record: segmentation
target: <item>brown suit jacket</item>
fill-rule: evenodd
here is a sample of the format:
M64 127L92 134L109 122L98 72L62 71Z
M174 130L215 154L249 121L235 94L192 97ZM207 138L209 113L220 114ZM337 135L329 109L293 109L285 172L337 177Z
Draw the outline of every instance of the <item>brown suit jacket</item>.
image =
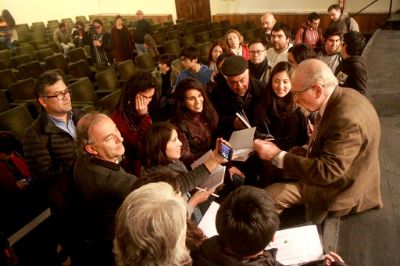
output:
M339 216L352 212L361 212L373 208L379 208L383 206L380 193L380 169L379 160L380 126L378 117L374 108L367 98L352 89L336 87L327 104L310 155L306 158L287 153L284 158L284 170L298 178L302 187L307 219L319 223L330 213Z

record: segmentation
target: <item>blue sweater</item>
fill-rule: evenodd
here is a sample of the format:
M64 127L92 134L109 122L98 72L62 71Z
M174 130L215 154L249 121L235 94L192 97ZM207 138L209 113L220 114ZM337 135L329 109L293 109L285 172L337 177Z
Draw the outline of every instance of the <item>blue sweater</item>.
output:
M185 69L180 72L177 78L175 85L176 88L176 86L179 82L180 81L187 78L193 78L199 81L205 85L206 84L209 82L211 77L213 73L213 70L210 69L206 66L202 64L201 64L200 71L196 73L188 69Z

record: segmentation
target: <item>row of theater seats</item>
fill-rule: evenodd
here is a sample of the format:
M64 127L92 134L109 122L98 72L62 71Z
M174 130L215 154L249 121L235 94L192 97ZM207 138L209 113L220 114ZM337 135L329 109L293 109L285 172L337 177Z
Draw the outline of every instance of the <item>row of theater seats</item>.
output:
M86 110L98 109L107 113L112 113L118 101L123 81L127 80L131 74L140 69L148 71L154 70L157 64L154 58L148 53L137 56L133 60L129 60L116 64L115 68L110 68L97 74L89 56L89 47L71 49L66 59L62 54L56 52L50 47L39 49L30 42L20 43L14 56L9 49L0 50L0 67L2 63L6 68L0 71L0 100L1 104L0 123L0 130L11 130L20 138L25 128L38 114L38 107L34 97L34 88L38 77L46 71L56 71L65 77L72 92L73 104ZM154 38L160 42L159 48L160 54L168 54L173 58L177 58L172 64L179 69L183 69L178 57L182 48L192 45L196 45L200 51L202 61L206 63L209 50L215 37L223 38L225 29L235 28L239 30L252 32L256 34L254 23L248 22L232 26L231 27L229 21L212 23L187 21L181 21L180 24L166 23L161 26L153 23L154 31ZM212 36L215 31L224 32L216 36ZM165 40L166 36L175 39ZM191 32L186 30L191 28ZM49 45L48 41L45 45Z
M47 22L47 26L45 26L44 22L33 22L30 28L28 24L17 24L15 28L17 32L20 42L33 42L35 46L42 44L52 39L53 31L58 28L60 21L56 20L50 20ZM64 18L60 20L65 23L71 31L74 26L74 21L70 18ZM86 16L76 16L76 21L80 21L85 24L90 22L86 18Z

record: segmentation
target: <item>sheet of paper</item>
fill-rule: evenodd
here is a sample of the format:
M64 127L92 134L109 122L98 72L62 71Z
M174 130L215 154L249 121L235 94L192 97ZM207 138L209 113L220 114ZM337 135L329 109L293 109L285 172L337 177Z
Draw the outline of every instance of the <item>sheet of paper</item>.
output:
M229 142L234 150L245 149L253 147L253 141L256 128L254 126L253 128L249 128L241 130L235 131L232 134L229 140Z
M206 182L201 185L200 187L209 190L217 187L221 185L224 181L224 177L226 169L226 167L224 166L218 165L210 175Z
M323 249L316 225L308 225L310 226L305 226L279 230L275 233L274 240L265 249L278 248L277 256L277 260L284 265L303 264L308 262L322 260L323 258ZM217 212L220 206L218 203L212 202L199 224L199 228L203 230L204 234L209 238L218 234L215 224Z
M246 161L248 158L251 152L253 152L253 147L251 147L251 148L235 150L233 151L232 160L235 161Z
M217 212L220 206L218 203L214 202L213 201L202 218L198 226L204 233L208 238L212 237L213 236L218 235L215 224Z
M212 150L210 150L202 156L191 164L191 168L193 169L202 164L209 159L212 153Z
M218 165L211 173L209 177L205 183L200 186L202 188L213 189L211 188L217 187L223 183L225 174L226 168L225 166ZM197 160L191 164L191 168L193 169L205 162L207 160L208 160L211 155L212 151L210 150Z
M323 259L323 250L318 232L316 225L310 225L299 227L286 229L277 231L272 242L268 245L266 249L274 248L278 248L277 256L277 260L281 263L285 265L302 264L313 261L317 261Z

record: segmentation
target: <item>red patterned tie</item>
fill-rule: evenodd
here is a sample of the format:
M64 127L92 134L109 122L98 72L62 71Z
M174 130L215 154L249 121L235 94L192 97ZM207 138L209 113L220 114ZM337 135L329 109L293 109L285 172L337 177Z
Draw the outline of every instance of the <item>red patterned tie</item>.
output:
M316 116L315 124L314 125L314 129L312 135L311 135L309 144L307 152L307 158L311 152L312 148L313 145L317 134L319 125L321 120L321 116L319 112L318 112Z

